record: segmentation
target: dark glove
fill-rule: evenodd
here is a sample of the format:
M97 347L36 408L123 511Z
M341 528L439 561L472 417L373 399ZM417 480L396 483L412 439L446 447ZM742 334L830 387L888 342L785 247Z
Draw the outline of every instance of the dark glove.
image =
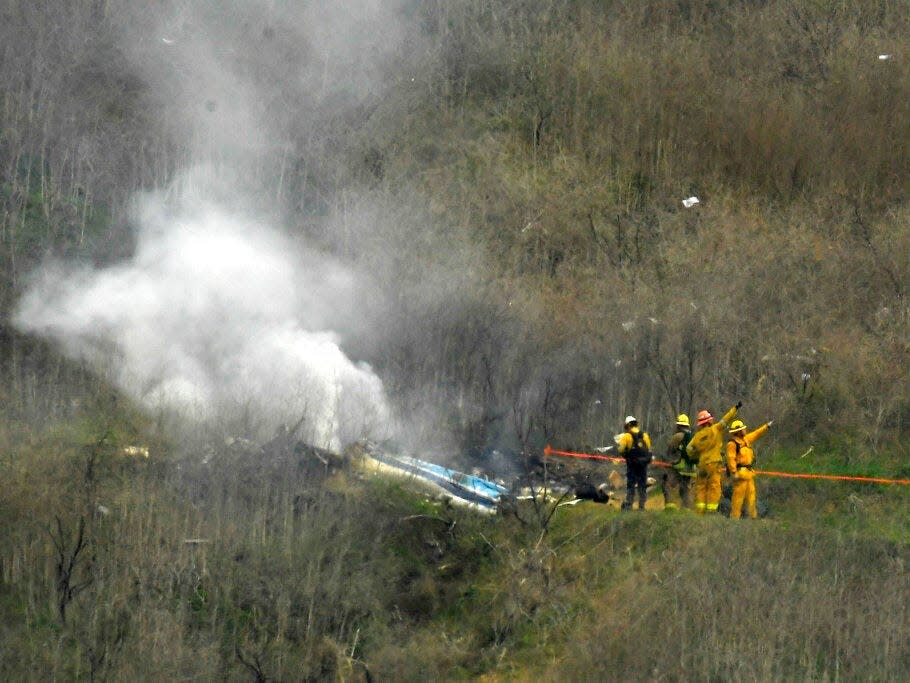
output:
M737 410L741 408L743 404L742 401L739 401L735 406L735 407Z

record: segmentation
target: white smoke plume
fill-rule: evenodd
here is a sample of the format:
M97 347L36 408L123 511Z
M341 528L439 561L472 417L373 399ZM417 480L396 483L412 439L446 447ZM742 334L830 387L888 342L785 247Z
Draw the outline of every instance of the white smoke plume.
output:
M267 429L304 418L301 437L331 449L360 436L381 436L389 417L380 379L367 365L350 360L342 350L343 317L357 318L358 284L350 269L285 234L293 234L296 226L267 224L277 215L267 200L282 193L266 187L271 169L281 168L290 144L317 146L320 126L381 95L388 64L402 48L406 35L398 1L357 0L278 3L271 0L232 0L214 5L181 0L111 5L110 25L116 26L123 54L145 85L144 102L181 150L187 166L160 194L144 194L137 202L135 253L124 262L99 270L48 263L19 303L14 322L21 329L54 340L71 356L87 360L122 389L144 403L205 422L241 412Z
M288 235L301 232L279 205L289 149L305 158L319 148L319 130L382 94L390 68L409 40L399 0L319 0L299 4L257 0L228 0L218 4L166 0L160 3L113 3L108 17L128 66L143 82L143 101L186 164L166 185L156 175L157 194L145 194L136 202L136 250L127 260L100 270L55 263L45 264L18 305L14 323L21 329L54 340L70 355L88 361L130 395L150 406L211 424L241 414L264 431L303 419L299 436L319 446L337 448L354 437L387 437L389 414L380 378L365 364L353 361L344 353L341 330L358 317L363 291L349 268Z
M354 277L339 264L294 245L267 226L223 212L217 206L200 203L168 213L155 198L145 200L135 254L129 261L98 271L48 265L20 303L14 322L22 329L56 340L69 354L90 361L121 388L149 406L175 410L204 422L243 408L264 430L304 417L302 436L323 447L338 448L344 441L381 429L388 417L381 382L367 365L352 362L341 350L339 336L329 330L335 310L348 305L356 290Z

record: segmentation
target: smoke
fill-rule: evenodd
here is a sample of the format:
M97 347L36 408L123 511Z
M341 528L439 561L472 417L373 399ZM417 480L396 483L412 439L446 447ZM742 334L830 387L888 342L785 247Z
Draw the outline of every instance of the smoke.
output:
M227 214L215 204L183 202L176 212L165 211L160 197L147 197L142 204L136 253L129 261L98 271L48 264L21 301L14 322L22 329L57 341L68 354L91 362L126 392L151 407L173 410L202 421L211 421L242 408L254 423L266 429L304 417L304 436L318 445L332 448L384 426L388 415L381 382L367 365L351 361L342 351L340 335L329 331L337 310L348 308L357 291L356 279L344 266L295 244L256 220Z
M241 160L252 170L278 150L303 140L317 148L320 128L341 120L365 103L378 101L401 68L396 65L404 54L418 51L399 0L318 0L293 4L268 0L229 0L213 4L174 0L155 6L137 3L123 10L120 32L127 59L152 90L147 96L159 115L199 160Z
M351 360L342 350L345 321L356 317L363 292L352 270L293 235L295 225L275 225L263 196L281 197L281 186L262 191L274 178L278 155L295 145L298 156L318 147L319 130L382 93L387 65L401 47L405 34L396 3L374 1L279 3L267 0L210 4L176 1L154 4L125 2L111 19L129 66L146 83L145 101L187 162L165 191L138 196L135 209L136 248L129 260L99 270L49 262L34 277L13 318L19 329L54 340L70 356L86 360L132 396L152 408L168 410L197 421L212 422L240 414L264 431L303 418L303 438L330 449L361 436L383 437L390 417L381 381L368 365Z

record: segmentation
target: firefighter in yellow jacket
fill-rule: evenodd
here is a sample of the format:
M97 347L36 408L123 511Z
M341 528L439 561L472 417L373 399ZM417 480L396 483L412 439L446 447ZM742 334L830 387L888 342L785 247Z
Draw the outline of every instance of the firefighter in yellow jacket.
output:
M644 510L647 498L647 469L653 458L650 436L639 428L637 419L633 416L628 416L624 422L624 431L617 443L617 452L626 459L627 481L627 497L620 509L627 510L632 509L636 491L638 495L638 510Z
M747 428L742 420L736 419L730 425L729 430L731 438L727 444L726 452L727 468L728 472L733 479L733 488L730 519L740 519L743 504L746 500L749 516L753 519L757 518L756 494L753 467L755 457L752 445L767 432L773 421L769 421L752 432L747 433Z
M690 460L686 448L693 435L690 425L689 417L685 414L680 414L676 420L676 431L668 441L666 453L669 466L664 471L663 488L665 500L665 509L674 509L681 506L688 509L692 509L692 483L695 479L697 468L697 463L694 459Z
M724 469L724 459L721 453L724 429L735 416L742 403L738 403L728 411L719 422L715 423L712 415L706 410L700 411L697 416L697 429L686 449L691 459L698 459L698 464L695 483L695 509L697 513L712 513L717 511L721 495L721 481Z

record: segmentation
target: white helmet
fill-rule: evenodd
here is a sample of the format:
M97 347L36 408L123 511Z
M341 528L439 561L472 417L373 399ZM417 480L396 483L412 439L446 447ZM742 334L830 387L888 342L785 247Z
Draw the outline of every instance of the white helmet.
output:
M624 426L627 427L632 424L637 424L637 420L633 415L632 417L631 415L626 417L624 422Z

